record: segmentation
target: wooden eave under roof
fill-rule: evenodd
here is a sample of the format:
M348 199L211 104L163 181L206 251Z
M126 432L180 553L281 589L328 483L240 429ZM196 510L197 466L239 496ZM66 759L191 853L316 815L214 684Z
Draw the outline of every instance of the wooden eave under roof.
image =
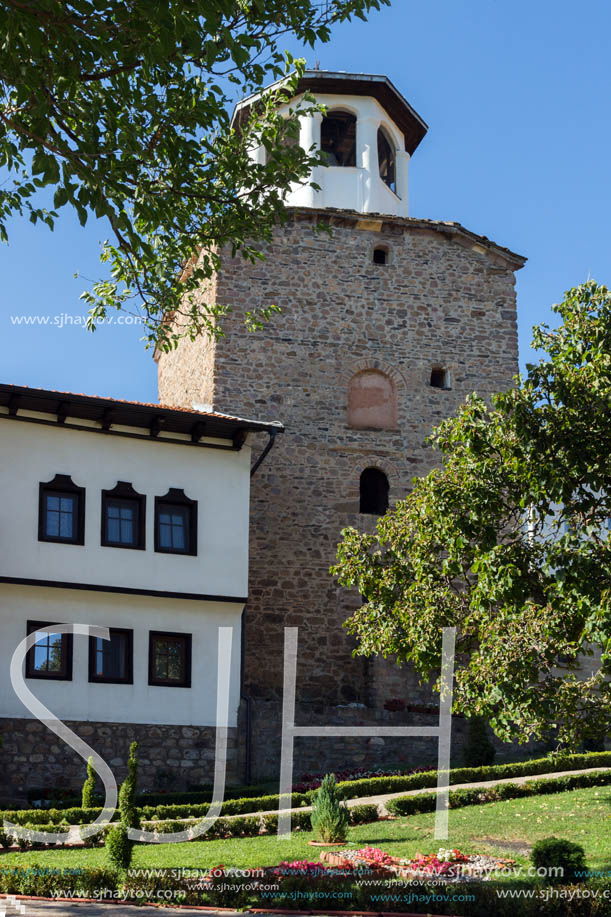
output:
M275 422L263 422L217 413L150 403L127 401L116 399L25 387L0 383L0 406L8 409L10 415L17 416L22 411L53 415L59 424L64 424L67 419L92 421L100 424L100 429L107 430L114 425L146 429L151 437L155 437L160 433L189 435L193 442L197 442L202 436L230 440L236 445L248 432L260 432L283 431L282 424Z
M382 75L359 74L314 70L306 70L298 82L296 96L308 90L314 94L331 94L374 97L405 136L405 150L412 155L428 131L428 126L388 78ZM250 108L262 94L257 93L245 99L236 106L233 117L233 123L239 125ZM280 89L285 80L280 80L266 88L263 92Z

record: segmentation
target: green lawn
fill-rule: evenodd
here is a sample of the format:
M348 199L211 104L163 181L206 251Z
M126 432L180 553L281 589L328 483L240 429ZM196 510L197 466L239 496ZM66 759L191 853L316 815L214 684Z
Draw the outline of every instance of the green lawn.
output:
M447 841L436 841L433 836L434 814L417 815L390 821L383 821L350 829L348 843L360 846L369 843L395 855L406 856L436 852L439 846L459 848L467 853L488 852L510 857L525 866L529 860L524 849L540 838L554 835L578 842L585 848L588 867L595 869L611 868L611 793L606 786L505 801L453 810L449 814L449 837ZM172 867L207 868L220 864L241 868L273 865L285 859L319 859L319 850L308 846L311 833L294 832L290 841L282 841L275 836L180 844L136 845L132 867ZM99 866L106 862L103 848L50 851L44 850L5 854L0 859L0 867L35 863L53 867Z

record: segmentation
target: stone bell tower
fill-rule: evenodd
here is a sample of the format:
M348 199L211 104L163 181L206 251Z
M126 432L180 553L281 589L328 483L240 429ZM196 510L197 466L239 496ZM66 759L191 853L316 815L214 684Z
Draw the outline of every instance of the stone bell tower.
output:
M371 530L380 514L408 491L413 476L427 474L436 459L425 442L430 431L474 390L485 396L509 387L517 368L517 336L514 273L526 259L456 224L409 217L407 200L409 160L428 130L425 123L386 77L306 70L297 93L309 90L327 110L301 121L300 144L308 150L313 144L326 152L328 163L312 176L322 190L299 186L289 194L290 219L263 248L265 260L254 265L228 257L202 297L241 309L277 304L283 310L261 332L247 332L239 317L224 319L224 339L183 341L176 351L158 356L160 401L189 407L203 402L222 412L283 422L286 429L252 480L250 582L245 621L242 735L251 778L275 775L278 771L284 627L299 626L298 724L412 724L426 721L430 696L411 674L388 661L352 658L354 644L341 626L361 600L337 587L329 572L343 527ZM413 751L397 740L298 739L295 752L296 773L367 764L413 763ZM238 124L255 99L249 97L238 106L233 119ZM315 231L321 219L330 226L331 235Z

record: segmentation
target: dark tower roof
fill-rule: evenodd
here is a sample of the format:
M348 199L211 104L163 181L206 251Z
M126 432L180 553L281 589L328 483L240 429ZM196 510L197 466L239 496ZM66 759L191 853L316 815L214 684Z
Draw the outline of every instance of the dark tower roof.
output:
M377 100L404 135L406 152L412 154L427 132L428 126L387 77L382 75L358 74L317 70L306 70L298 82L296 95L306 91L314 93L361 96L370 96ZM232 123L238 126L254 102L261 96L260 92L243 99L235 108ZM283 79L272 84L266 89L279 89L287 79Z

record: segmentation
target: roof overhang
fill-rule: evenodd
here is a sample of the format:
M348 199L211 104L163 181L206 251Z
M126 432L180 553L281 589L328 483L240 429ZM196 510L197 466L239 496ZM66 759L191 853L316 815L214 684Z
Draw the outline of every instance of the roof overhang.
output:
M313 94L366 96L375 98L404 135L406 152L413 154L428 130L428 126L389 79L382 75L358 74L316 70L306 70L298 82L295 96L307 91ZM242 100L235 108L231 124L239 126L252 106L265 91L277 91L287 82L288 76L272 84L265 89Z
M218 413L176 408L170 406L124 401L116 399L25 387L0 383L0 407L8 408L9 414L16 416L22 411L52 415L59 424L63 425L69 419L97 422L102 430L108 430L117 425L147 430L151 437L156 437L159 433L188 435L192 442L197 442L201 437L230 440L235 443L237 438L249 432L279 432L284 429L282 424L275 422L262 422Z

